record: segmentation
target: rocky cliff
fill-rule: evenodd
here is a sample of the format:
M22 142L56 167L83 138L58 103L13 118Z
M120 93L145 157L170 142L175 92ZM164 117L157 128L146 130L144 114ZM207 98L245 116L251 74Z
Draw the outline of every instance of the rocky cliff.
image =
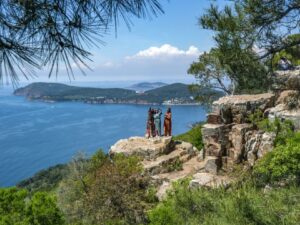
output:
M288 119L293 121L296 129L300 129L300 99L299 95L300 83L300 70L295 71L277 72L274 76L273 92L254 95L236 95L223 97L213 103L212 108L212 112L207 115L207 123L202 126L202 137L204 145L204 149L196 149L191 143L175 141L170 137L148 138L138 137L133 137L121 140L111 147L109 154L122 153L129 156L134 155L141 157L145 173L149 174L157 188L157 195L161 200L166 192L171 187L171 183L180 179L188 177L191 177L190 186L193 187L204 186L208 187L225 186L234 181L225 174L233 168L233 165L242 163L248 167L252 167L256 161L272 150L274 146L275 134L271 132L267 132L260 130L249 121L251 115L259 110L264 117L273 120L276 116L282 120Z
M214 175L204 171L206 162L203 158L202 152L200 151L190 143L172 140L172 137L159 137L155 138L131 137L132 138L120 140L110 148L109 154L111 155L119 153L122 153L128 156L134 155L140 157L144 168L144 172L151 176L153 184L157 187L157 198L162 199L165 195L166 191L171 188L172 182L188 177L192 177L191 185L195 186L199 185L204 186L209 186L220 185L223 183L228 183L229 178Z
M213 103L212 108L212 112L207 115L207 121L202 130L204 146L203 153L206 160L205 171L216 174L221 170L225 171L231 168L234 163L239 163L244 162L250 166L254 165L256 160L262 157L268 152L272 150L275 138L275 134L270 132L266 132L259 130L250 123L249 119L250 115L258 111L262 113L264 117L273 120L277 117L281 120L291 120L296 130L300 130L300 97L299 93L300 87L300 70L295 70L291 71L279 71L274 73L273 77L272 92L255 95L236 95L223 97Z

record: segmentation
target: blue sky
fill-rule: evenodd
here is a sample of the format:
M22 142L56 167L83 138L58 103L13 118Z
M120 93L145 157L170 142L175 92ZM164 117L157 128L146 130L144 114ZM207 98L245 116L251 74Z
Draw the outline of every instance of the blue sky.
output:
M132 19L133 24L130 30L121 22L116 36L113 30L103 38L106 44L89 50L93 53L92 62L89 64L93 71L86 70L86 77L79 70L75 69L75 81L95 82L100 81L158 81L175 82L179 81L188 83L193 82L194 78L186 73L189 65L192 61L197 59L201 52L208 50L215 45L212 36L212 32L201 29L198 25L198 19L210 5L211 1L205 0L162 0L163 7L165 14L159 16L151 19ZM30 81L48 81L63 82L68 81L65 69L61 69L58 77L47 78L46 72L39 72L39 77ZM224 1L213 1L220 5L224 5Z

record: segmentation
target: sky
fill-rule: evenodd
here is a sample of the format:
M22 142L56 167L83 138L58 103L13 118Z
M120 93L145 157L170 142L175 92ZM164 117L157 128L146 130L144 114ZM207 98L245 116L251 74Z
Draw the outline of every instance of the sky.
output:
M133 24L130 30L121 22L116 33L112 29L111 33L103 37L105 44L95 48L89 49L94 55L90 58L94 61L89 63L91 70L85 70L85 77L78 69L74 68L75 79L70 83L82 82L145 81L181 82L190 83L194 82L194 77L187 74L187 70L190 64L198 58L200 54L214 46L214 42L212 37L213 32L201 29L198 24L198 19L210 5L212 1L206 0L161 0L165 13L151 19L132 19ZM69 79L64 68L61 68L58 77L47 78L47 71L38 71L38 77L29 81L30 82L46 81L47 82L69 82ZM224 5L224 1L213 1L217 4Z

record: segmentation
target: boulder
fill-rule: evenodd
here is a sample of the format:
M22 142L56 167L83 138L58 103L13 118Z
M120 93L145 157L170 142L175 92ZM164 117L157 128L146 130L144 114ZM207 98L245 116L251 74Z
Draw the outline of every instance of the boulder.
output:
M222 176L218 176L210 173L206 173L200 172L202 173L197 173L193 175L192 179L190 182L190 187L196 188L203 187L208 187L213 188L222 186L226 187L231 183L231 179L227 178L229 177Z
M220 157L218 157L208 156L206 159L205 167L205 171L212 174L217 174L222 165L221 166L222 162Z
M207 123L210 124L220 124L222 123L222 119L220 113L211 113L207 114Z
M276 134L272 132L267 132L262 135L261 142L259 148L257 152L257 157L258 159L263 157L264 155L273 150L274 146L274 142L276 137Z
M246 124L238 124L233 126L230 133L229 134L229 140L230 140L232 144L232 148L230 148L228 155L228 156L236 162L238 163L242 161L244 153L245 145L246 140L245 139L246 132L254 128L253 127L251 124L244 123Z
M299 96L299 91L297 90L284 90L286 91L282 91L279 96L277 100L276 101L276 105L283 104L285 104L286 105L291 99L292 98L296 96Z
M293 90L299 90L300 88L300 69L294 69L296 70L278 71L274 72L274 73L272 77L273 81L272 88L274 91Z
M222 121L224 124L233 123L231 122L239 124L247 122L248 115L258 110L264 111L268 108L273 107L275 102L275 95L271 93L263 93L265 94L249 95L239 95L225 96L214 102L212 106L213 112L219 112L221 115Z
M268 118L272 121L277 117L283 120L289 120L293 122L294 127L296 130L300 130L300 108L297 108L292 110L288 110L284 104L280 104L270 109L269 112Z
M252 153L256 154L259 148L261 141L262 136L264 132L263 131L259 131L253 130L255 131L250 131L245 134L245 156L247 156L248 152L254 152Z
M271 132L255 131L250 131L246 133L245 137L246 141L245 146L245 152L244 154L245 158L252 167L254 165L256 160L262 157L267 153L273 150L274 146L274 141L276 136L275 134Z
M212 156L221 157L226 149L228 144L229 144L228 137L229 132L231 127L231 125L219 124L204 124L202 128L202 135L204 146L205 152L205 156Z
M247 162L248 162L250 166L254 166L255 162L257 159L257 154L252 151L248 151L250 152L247 152Z
M173 169L177 169L179 168L174 168L174 164L177 163L177 164L181 164L189 160L193 157L197 155L195 149L192 144L185 142L175 142L175 144L172 151L171 152L167 154L163 154L159 156L153 160L144 159L142 162L145 171L151 175L155 175L157 174L171 172L173 167Z
M162 154L166 154L172 151L173 150L173 146L174 144L172 140L172 137L160 137L152 138L136 137L132 137L128 139L122 139L120 140L110 148L109 153L111 155L118 153L122 153L127 156L136 155L148 160L153 160Z
M161 185L156 193L156 197L157 197L159 201L161 201L166 197L167 191L168 191L172 188L172 184L170 182L164 181L163 181L162 185Z
M203 161L205 159L204 150L203 148L199 151L198 156L198 161Z

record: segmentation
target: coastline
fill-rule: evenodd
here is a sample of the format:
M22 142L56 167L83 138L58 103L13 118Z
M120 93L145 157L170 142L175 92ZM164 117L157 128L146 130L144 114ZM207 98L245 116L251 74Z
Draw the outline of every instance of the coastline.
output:
M52 103L50 104L61 102L78 102L86 104L95 105L107 105L111 104L116 105L116 104L125 105L151 105L170 106L201 106L201 104L197 102L193 102L175 103L161 103L155 102L135 101L129 101L115 100L107 99L107 101L100 101L102 102L86 100L85 99L81 100L74 100L76 99L68 100L64 99L58 100L49 99L37 98L25 97L26 100L31 101L37 101L47 103ZM21 96L19 95L13 95L16 96Z

